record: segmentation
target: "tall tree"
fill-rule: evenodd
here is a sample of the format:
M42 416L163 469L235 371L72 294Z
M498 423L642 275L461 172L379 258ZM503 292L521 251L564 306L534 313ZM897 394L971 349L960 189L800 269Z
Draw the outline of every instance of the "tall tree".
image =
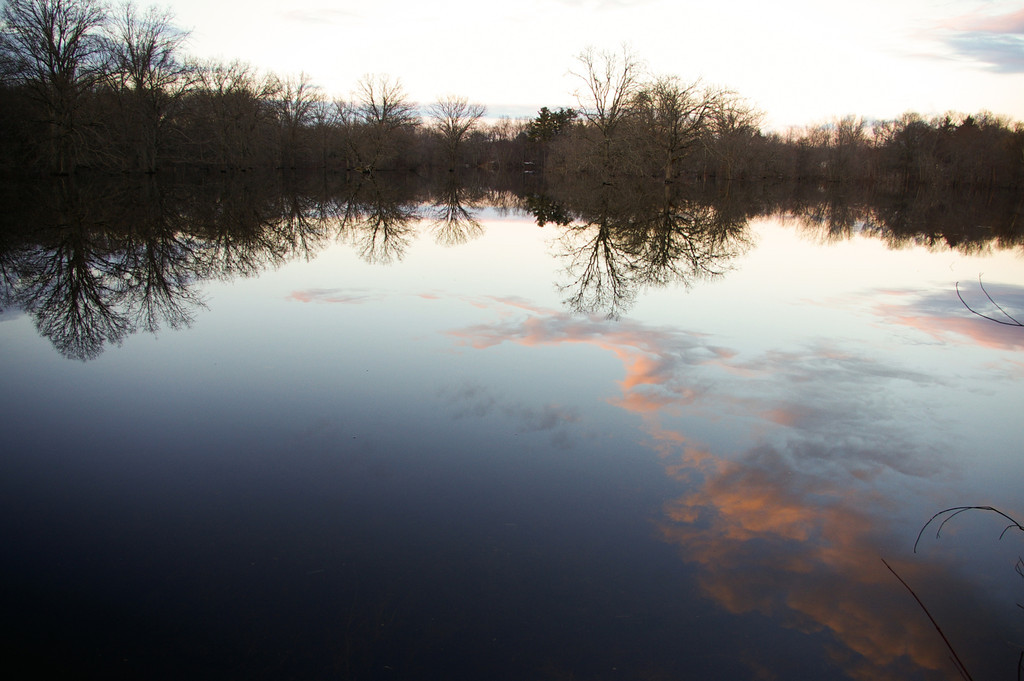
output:
M208 62L198 67L199 89L192 103L192 125L196 128L193 137L198 146L199 159L232 166L249 165L270 162L266 153L274 148L273 134L276 117L274 103L280 95L281 83L275 76L258 73L251 65L238 61L228 63Z
M542 107L539 111L537 116L529 122L526 133L529 138L543 143L548 143L556 137L566 132L578 116L578 112L570 108L561 108L554 112L550 111L547 107Z
M4 24L0 36L0 51L6 72L14 83L25 86L38 105L48 131L50 169L62 175L74 171L83 141L83 126L80 119L86 96L103 75L106 59L103 40L100 31L107 19L105 8L98 0L6 0L0 15Z
M482 105L469 103L466 97L448 96L439 100L430 106L428 112L432 120L433 128L439 136L444 146L449 167L449 171L455 171L459 149L466 137L484 115L487 109Z
M640 119L639 140L648 149L653 161L662 166L665 182L673 181L676 173L676 167L708 133L713 119L722 103L723 97L721 92L697 82L685 83L675 76L659 78L641 88L635 97L633 105Z
M142 13L129 1L117 8L109 25L110 53L112 60L109 81L117 95L123 120L125 139L135 167L146 172L154 172L174 109L193 82L192 71L180 54L189 34L174 26L171 12L152 7Z
M616 146L617 132L630 112L632 103L640 82L642 67L639 61L628 48L623 47L621 54L606 51L598 52L589 47L577 56L578 67L576 71L571 72L582 84L575 94L579 107L578 112L598 133L601 165L607 174L619 160Z
M365 170L372 171L393 155L402 132L415 128L419 121L415 105L408 99L400 81L385 75L367 75L357 83L356 110L362 128L358 147L359 163Z
M296 77L290 77L280 81L279 95L276 100L278 121L281 133L280 163L284 167L295 167L303 156L303 131L311 129L316 124L325 120L327 110L322 106L324 99L322 92L305 73L301 73Z
M711 122L710 157L715 158L720 166L721 176L727 179L732 179L738 165L745 159L748 163L753 161L752 156L758 156L763 150L758 142L764 138L759 134L763 114L743 98L730 91L717 91L716 104L711 110ZM763 173L764 169L760 167L759 172Z

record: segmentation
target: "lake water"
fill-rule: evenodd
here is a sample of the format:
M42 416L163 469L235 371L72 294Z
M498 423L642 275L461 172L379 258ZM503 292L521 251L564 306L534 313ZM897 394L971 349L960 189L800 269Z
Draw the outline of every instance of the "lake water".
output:
M667 198L648 223L599 199L580 210L534 193L444 191L387 198L382 187L358 198L234 190L91 189L48 189L3 225L4 310L0 317L0 526L5 660L73 678L216 679L959 679L936 623L974 679L1014 679L1024 640L1024 579L1014 571L1024 538L992 511L967 511L914 543L927 519L948 506L989 505L1022 520L1024 328L980 318L960 301L1005 322L979 285L1011 315L1024 320L1024 265L1020 240L899 237L867 219L840 228L812 211L771 211L731 218L721 205Z

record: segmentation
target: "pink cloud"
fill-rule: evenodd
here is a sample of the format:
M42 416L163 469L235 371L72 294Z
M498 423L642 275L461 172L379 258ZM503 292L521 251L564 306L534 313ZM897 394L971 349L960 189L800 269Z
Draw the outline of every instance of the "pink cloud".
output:
M288 300L306 303L327 303L360 304L374 299L374 296L363 294L344 294L335 289L312 289L303 291L294 291L287 296Z
M738 614L757 612L783 621L788 627L811 635L831 635L833 659L857 679L902 679L911 670L948 670L945 649L929 623L881 563L877 535L878 521L867 512L878 506L869 488L855 489L809 473L773 451L752 450L736 462L707 455L697 460L686 450L678 463L666 461L666 473L689 486L687 493L667 504L659 528L665 541L679 545L682 559L701 567L699 582L704 593L730 612ZM896 560L899 573L919 583L927 577L926 565ZM700 452L684 438L666 436L665 441L674 441ZM699 481L694 485L694 462L699 460Z
M943 27L961 31L967 31L986 32L1004 34L1024 34L1024 8L1018 11L992 16L987 16L980 13L975 13L959 16L944 23Z
M909 307L881 306L876 311L888 322L918 330L938 340L948 341L958 336L962 338L962 342L994 349L1011 350L1024 350L1024 328L999 324L979 318L950 315L943 316L939 315L913 314L908 312Z

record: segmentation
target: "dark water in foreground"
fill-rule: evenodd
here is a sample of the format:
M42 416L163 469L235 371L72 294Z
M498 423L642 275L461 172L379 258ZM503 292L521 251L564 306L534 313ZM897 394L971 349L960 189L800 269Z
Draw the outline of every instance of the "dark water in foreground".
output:
M0 530L4 660L39 679L55 670L70 678L216 679L935 679L958 678L948 651L922 609L882 563L883 558L915 589L975 679L1013 679L1024 640L1024 581L1013 569L1024 540L991 512L964 513L912 546L929 516L947 506L988 503L1020 519L1024 329L973 316L959 299L996 316L977 281L1011 314L1024 314L1021 246L983 239L957 245L899 237L860 219L838 234L822 222L778 214L731 219L721 205L673 201L625 214L610 200L586 211L500 193L326 201L236 192L213 201L125 203L123 224L82 196L18 232L9 222L2 249L5 304L0 319ZM537 216L565 216L538 228Z

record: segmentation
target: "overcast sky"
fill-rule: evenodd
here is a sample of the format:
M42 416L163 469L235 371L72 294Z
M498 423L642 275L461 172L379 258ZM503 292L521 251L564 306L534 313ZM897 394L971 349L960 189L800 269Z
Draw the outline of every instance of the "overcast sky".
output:
M531 115L541 106L572 106L576 84L569 72L584 47L617 50L627 44L654 74L671 74L733 89L767 114L765 122L773 128L816 123L849 114L888 119L910 110L925 114L986 110L1024 121L1024 3L999 0L861 0L857 3L798 0L521 0L510 2L477 0L172 0L157 4L171 8L179 25L192 31L191 55L242 60L284 76L304 71L331 96L346 97L364 74L387 74L399 78L411 98L424 104L446 94L464 95L487 106L491 115Z

